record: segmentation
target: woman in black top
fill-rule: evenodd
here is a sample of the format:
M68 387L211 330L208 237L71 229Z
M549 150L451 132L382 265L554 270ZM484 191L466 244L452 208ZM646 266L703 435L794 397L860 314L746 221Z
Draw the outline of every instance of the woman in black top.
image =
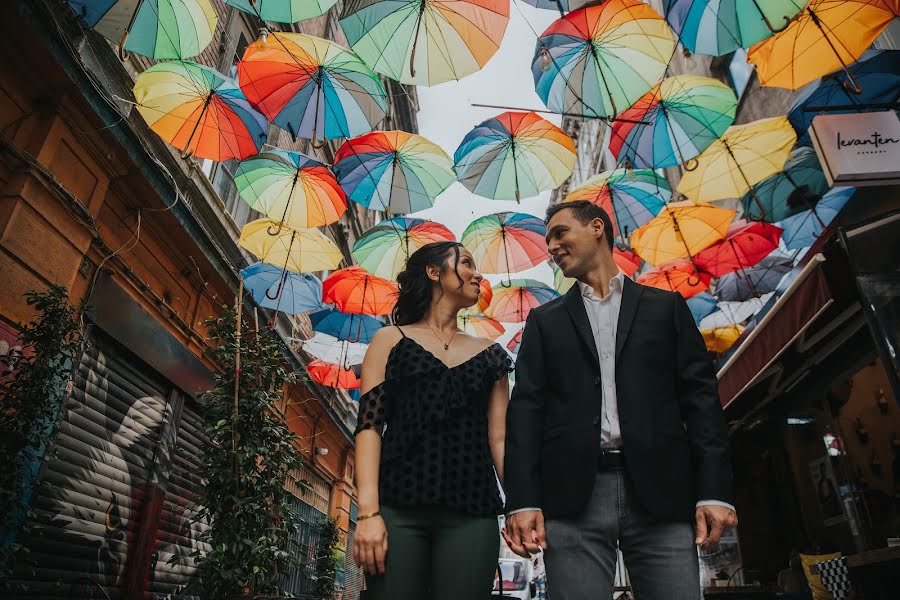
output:
M458 331L457 312L478 302L482 278L469 251L453 241L430 244L413 253L399 277L400 294L392 316L396 326L383 328L373 338L362 367L362 392L356 436L356 477L360 515L355 533L354 556L365 572L369 600L488 600L500 549L497 516L502 510L497 480L502 474L510 358L500 345Z

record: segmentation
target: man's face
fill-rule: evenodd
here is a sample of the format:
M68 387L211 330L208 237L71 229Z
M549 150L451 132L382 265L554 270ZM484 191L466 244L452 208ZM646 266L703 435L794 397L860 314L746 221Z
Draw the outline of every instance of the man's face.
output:
M576 217L572 210L564 209L556 213L548 223L546 239L548 250L552 258L566 277L577 278L581 277L591 270L598 262L598 253L601 249L601 244L607 244L603 237L603 224L602 219L597 218L586 224L582 224Z

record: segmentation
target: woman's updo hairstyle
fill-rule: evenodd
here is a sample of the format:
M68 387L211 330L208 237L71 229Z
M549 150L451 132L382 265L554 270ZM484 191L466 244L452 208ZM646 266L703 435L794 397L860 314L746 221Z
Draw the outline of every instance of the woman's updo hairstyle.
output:
M462 286L463 281L458 272L458 265L460 258L460 243L453 241L444 241L427 244L415 251L408 259L404 270L396 277L399 285L399 296L392 313L393 323L397 325L408 325L421 321L432 302L432 281L429 277L427 271L428 267L439 267L442 273L445 265L450 255L454 257L452 264Z

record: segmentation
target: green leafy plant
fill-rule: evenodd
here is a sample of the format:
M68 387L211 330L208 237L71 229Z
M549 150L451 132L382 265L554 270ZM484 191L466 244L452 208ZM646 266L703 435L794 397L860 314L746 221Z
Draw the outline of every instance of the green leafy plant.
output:
M278 406L283 396L283 387L295 377L287 368L281 354L282 344L269 329L256 330L244 323L238 335L235 310L227 310L223 315L205 321L211 343L210 356L222 370L215 378L215 387L201 398L200 403L208 441L203 449L200 471L204 481L198 500L197 520L209 525L204 537L211 547L207 552L195 552L202 597L213 599L244 595L278 594L283 573L295 563L288 551L290 536L299 528L299 519L291 510L291 495L283 486L290 472L302 466L302 459L296 446L298 439L288 428Z
M338 550L340 539L340 531L335 518L329 517L324 520L320 528L315 564L315 582L312 596L317 600L335 600L335 581L339 559Z
M26 294L26 303L34 309L35 315L31 322L18 325L21 350L14 350L0 364L0 456L3 466L0 473L0 581L6 581L12 573L16 552L23 548L14 541L27 531L30 498L40 462L52 437L55 422L69 382L75 360L82 349L79 320L83 306L70 306L67 288L53 285L43 292L33 291Z

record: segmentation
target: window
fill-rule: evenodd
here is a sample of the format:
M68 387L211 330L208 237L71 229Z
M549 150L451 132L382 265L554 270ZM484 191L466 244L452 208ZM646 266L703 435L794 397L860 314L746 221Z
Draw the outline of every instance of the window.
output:
M290 541L288 551L298 564L291 568L285 575L284 590L292 594L300 596L312 593L314 589L315 565L319 542L322 521L326 518L325 514L295 496L292 511L301 518L301 526Z

